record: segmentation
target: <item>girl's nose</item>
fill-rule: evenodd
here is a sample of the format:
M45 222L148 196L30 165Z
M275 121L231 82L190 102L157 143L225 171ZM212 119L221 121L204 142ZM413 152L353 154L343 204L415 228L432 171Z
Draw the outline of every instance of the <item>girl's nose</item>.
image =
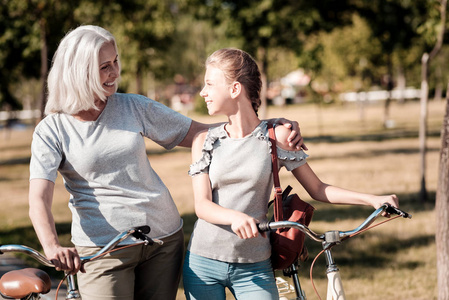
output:
M206 96L205 87L200 91L200 96L203 97L205 97Z

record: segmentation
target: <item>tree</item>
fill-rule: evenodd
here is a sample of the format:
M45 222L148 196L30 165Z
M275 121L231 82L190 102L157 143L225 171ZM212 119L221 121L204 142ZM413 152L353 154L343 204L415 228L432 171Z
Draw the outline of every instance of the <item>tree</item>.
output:
M42 111L45 104L46 91L46 80L48 69L48 64L55 50L60 38L73 22L72 12L74 11L72 5L76 5L76 1L63 2L54 0L18 0L14 1L3 1L0 10L2 17L0 22L2 30L0 30L0 105L7 102L14 109L21 109L21 104L13 95L10 91L11 87L15 82L32 78L40 78L41 84L41 90L40 103L38 108Z
M269 62L269 52L273 49L284 48L294 50L297 54L301 53L304 41L310 36L324 30L330 31L337 26L341 26L350 22L351 18L351 7L346 0L299 1L293 0L275 0L253 1L229 0L225 1L213 0L186 0L189 5L195 8L196 17L210 20L211 24L218 25L226 24L226 37L242 39L242 49L253 55L259 63L262 75L263 87L261 97L262 103L259 114L263 117L266 109L266 93L267 81L266 72Z
M436 196L436 204L435 208L436 216L436 234L437 268L438 292L438 299L441 300L449 299L449 245L447 241L449 240L449 92L446 95L446 110L444 118L443 125L441 132L441 144L439 170L438 184ZM449 90L449 83L446 89Z
M428 77L430 61L436 56L441 49L443 42L445 32L446 20L447 0L441 0L439 9L440 17L439 33L438 33L435 45L430 53L425 52L422 57L421 82L421 95L420 128L419 133L420 155L421 160L420 171L421 179L420 198L422 202L427 201L427 193L425 176L426 170L426 155L427 149L426 145L427 127L427 118L428 110L427 106L429 90Z
M83 23L94 24L105 27L114 35L118 43L122 65L122 81L121 88L127 89L132 85L136 93L146 94L144 87L144 78L149 72L156 78L165 78L174 74L169 74L165 58L169 48L172 44L176 26L175 21L176 8L175 1L166 0L160 1L134 0L110 2L106 0L95 1L83 0L76 10L75 17Z
M393 79L394 64L393 61L395 52L410 48L414 40L418 37L417 26L424 17L427 1L423 1L419 0L415 1L387 0L361 0L363 1L354 0L358 13L366 19L372 30L372 37L379 41L383 55L378 63L382 64L386 69L384 84L389 94L384 106L384 126L386 126L389 119L389 107L391 100L391 93L394 86Z

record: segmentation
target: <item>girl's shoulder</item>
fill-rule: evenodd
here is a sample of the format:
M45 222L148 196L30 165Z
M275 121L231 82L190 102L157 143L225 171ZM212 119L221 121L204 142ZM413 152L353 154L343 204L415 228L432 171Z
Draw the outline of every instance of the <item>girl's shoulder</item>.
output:
M285 150L290 151L294 151L296 150L294 146L293 147L289 145L288 138L292 130L282 125L278 125L273 129L275 129L276 141L277 146Z

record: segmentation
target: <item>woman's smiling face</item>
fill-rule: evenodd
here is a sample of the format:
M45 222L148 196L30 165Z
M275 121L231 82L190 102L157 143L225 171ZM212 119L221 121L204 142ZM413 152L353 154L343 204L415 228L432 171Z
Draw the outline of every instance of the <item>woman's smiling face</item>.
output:
M118 54L115 47L113 43L105 43L100 50L99 55L100 67L100 79L102 86L106 91L105 96L110 96L116 92L118 83L116 82L120 75L120 69L118 61Z

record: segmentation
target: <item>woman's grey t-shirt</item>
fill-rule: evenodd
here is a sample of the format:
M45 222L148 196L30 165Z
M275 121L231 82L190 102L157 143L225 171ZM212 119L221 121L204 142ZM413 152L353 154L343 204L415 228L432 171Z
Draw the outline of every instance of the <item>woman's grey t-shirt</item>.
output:
M148 138L168 149L175 147L185 138L192 120L155 101L139 95L117 93L108 98L107 105L96 121L88 122L79 121L70 115L59 113L49 115L38 124L33 135L32 152L30 167L30 179L40 178L55 182L58 170L63 178L66 189L70 194L69 207L72 213L72 242L78 246L103 246L119 233L136 226L150 225L151 229L149 236L160 238L174 233L182 227L182 221L169 191L151 166L147 156L144 138Z
M220 206L244 212L262 222L267 220L267 206L273 187L271 155L271 144L268 137L267 123L263 120L251 134L243 138L230 138L225 130L223 125L210 129L205 140L203 148L203 154L200 160L191 165L189 173L192 177L202 173L209 173L212 191L212 200ZM204 257L232 263L250 263L263 261L270 257L271 251L269 240L260 236L250 239L240 239L232 230L230 225L215 225L198 218L188 248L191 252ZM279 167L284 166L290 171L304 164L307 156L303 151L287 151L277 147Z

